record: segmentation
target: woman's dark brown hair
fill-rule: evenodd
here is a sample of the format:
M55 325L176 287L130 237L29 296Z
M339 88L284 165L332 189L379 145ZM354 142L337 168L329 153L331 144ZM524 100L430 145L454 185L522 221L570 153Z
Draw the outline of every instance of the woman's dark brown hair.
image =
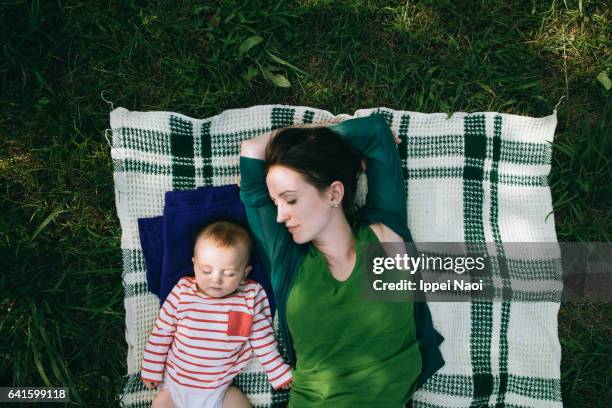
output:
M333 181L341 181L344 186L344 195L342 204L345 211L352 209L357 186L357 177L361 167L360 157L354 149L335 132L327 127L292 127L279 130L271 139L266 148L265 159L266 172L274 165L281 165L289 168L301 174L307 182L314 186L318 191L323 191L330 186Z

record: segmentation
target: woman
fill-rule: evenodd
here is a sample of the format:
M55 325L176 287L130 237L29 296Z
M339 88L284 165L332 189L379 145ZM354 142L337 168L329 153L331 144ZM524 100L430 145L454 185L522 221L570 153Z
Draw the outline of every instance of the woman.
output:
M406 218L406 204L401 167L394 137L382 115L349 120L330 127L288 128L243 142L241 148L241 198L245 205L250 226L271 263L271 280L277 303L281 343L288 344L287 359L294 367L289 407L403 407L417 387L444 364L438 347L443 339L433 328L426 304L383 302L365 302L361 294L360 277L360 244L366 243L411 241ZM368 189L365 206L357 213L352 227L345 212L352 207L362 158L365 158Z

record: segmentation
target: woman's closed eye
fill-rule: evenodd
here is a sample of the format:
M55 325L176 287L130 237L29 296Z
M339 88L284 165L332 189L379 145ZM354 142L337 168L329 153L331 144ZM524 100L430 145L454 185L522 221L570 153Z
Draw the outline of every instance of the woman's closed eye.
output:
M288 205L293 205L297 203L297 199L289 199L285 201ZM276 206L278 206L278 202L276 200L272 199L273 204Z

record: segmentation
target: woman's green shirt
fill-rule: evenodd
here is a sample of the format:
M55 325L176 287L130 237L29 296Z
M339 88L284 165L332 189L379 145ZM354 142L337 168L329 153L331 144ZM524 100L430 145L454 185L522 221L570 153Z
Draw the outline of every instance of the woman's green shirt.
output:
M341 283L332 276L324 256L311 244L299 270L289 296L287 308L287 320L296 355L296 366L293 372L293 382L288 407L397 407L403 407L414 391L421 368L421 358L416 337L412 302L367 302L362 295L361 282L362 245L379 243L369 225L354 230L357 262L349 278Z

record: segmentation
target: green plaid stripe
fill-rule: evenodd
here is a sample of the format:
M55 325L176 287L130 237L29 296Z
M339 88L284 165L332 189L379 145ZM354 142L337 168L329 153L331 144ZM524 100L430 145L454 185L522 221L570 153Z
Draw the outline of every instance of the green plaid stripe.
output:
M549 185L548 176L544 175L536 176L512 175L503 173L499 175L499 180L500 184L516 186L533 187L548 187Z
M402 159L402 167L405 179L452 178L463 178L464 167L439 167L407 168L407 144L402 141L399 152ZM113 171L117 173L125 172L152 175L172 175L172 166L130 158L123 160L113 160ZM498 175L498 184L519 187L549 187L548 176L531 176L503 174ZM215 148L215 157L233 157L239 150L239 141L232 145L221 148ZM232 167L224 168L210 164L208 168L212 169L214 175L237 174L238 165ZM213 136L213 139L225 140L237 137L241 140L249 139L251 133L256 135L256 132L244 132L240 134L222 134ZM196 172L206 179L205 185L211 184L208 180L209 173L197 167ZM491 171L483 170L483 178L486 180L492 178ZM258 134L266 130L260 130ZM210 161L204 158L205 162Z
M247 129L241 131L216 133L211 136L212 144L212 157L233 157L239 154L240 142L257 136L270 131L272 128L253 128Z
M437 167L411 168L407 169L407 174L410 179L443 178L463 178L465 173L465 167L453 166L455 167ZM501 174L498 180L499 184L521 187L546 187L549 185L547 176L517 176ZM492 180L493 175L490 170L482 170L482 176L484 180ZM481 172L477 170L470 170L479 177Z
M463 375L454 375L436 374L423 385L423 390L436 393L441 393L454 396L467 397L471 397L474 392L474 385L471 376Z
M123 395L130 394L134 394L141 393L146 394L148 390L142 382L140 378L140 373L128 375L125 381L123 391ZM121 406L125 408L149 408L151 404L151 401L146 399L127 403L122 402Z
M427 167L425 168L411 168L407 169L408 178L413 179L443 178L463 178L464 168L462 167Z
M286 406L289 400L289 390L281 390L275 391L269 383L267 375L263 372L248 372L239 374L239 375L233 379L233 384L242 390L248 390L252 394L271 394L271 405L254 405L254 407L262 406L263 407L278 408Z
M306 124L312 123L314 118L314 112L309 110L307 110L304 112L303 119L303 123Z
M122 136L113 141L113 148L122 148L135 150L152 154L157 154L166 156L170 155L170 148L168 135L166 133L157 131L124 127L120 127L113 130Z
M492 327L492 303L481 301L471 301L471 317L470 354L473 372L473 380L474 386L471 407L477 407L488 401L493 389L493 378L491 374L491 359L490 355Z
M227 157L239 157L240 145L242 141L253 137L257 134L253 132L234 132L232 133L215 134L211 137L212 141L212 157L220 158ZM260 134L267 131L262 129ZM214 170L219 166L215 166Z
M272 109L271 117L272 129L276 129L292 125L294 124L295 109L291 108L281 107L276 107Z
M212 164L212 158L213 154L212 149L211 122L209 121L202 123L200 141L200 153L202 161L202 165L197 170L204 186L208 186L213 184L213 176L214 170Z
M281 389L282 390L274 391L272 393L272 403L271 408L283 408L287 406L289 399L290 391Z
M123 266L124 274L140 273L145 271L145 266L143 252L139 249L123 249L122 254Z
M171 133L170 137L171 143L172 173L172 184L174 190L186 190L195 188L194 142L193 123L178 117L170 115L170 125Z
M552 144L541 144L503 140L501 143L501 156L499 160L516 164L525 165L550 165L552 157Z
M562 294L562 290L556 290L552 289L544 290L538 290L534 289L526 290L513 289L511 295L512 302L539 302L537 303L546 302L550 302L559 303Z
M408 156L415 158L446 157L460 157L464 155L464 147L465 135L437 135L435 136L411 136L406 139ZM552 150L551 145L547 144L509 141L505 140L501 142L501 155L495 160L509 163L523 165L550 165ZM492 152L487 151L486 157L491 158Z
M258 390L254 393L263 394L271 393L273 390L264 372L245 372L235 377L232 383L242 390Z
M406 182L410 177L407 160L408 156L408 145L407 141L409 138L408 133L410 121L410 116L407 114L403 114L400 119L400 124L398 130L398 135L401 141L398 147L398 151L404 179ZM406 183L406 194L408 194L407 187L408 189L408 183Z
M143 392L148 390L141 380L140 376L140 372L137 373L133 374L127 376L126 381L124 387L124 393L139 392Z
M552 401L561 401L562 399L560 380L554 379L548 379L529 377L510 375L509 380L508 392L511 392L520 395L533 398L535 396L540 399Z
M437 136L412 136L407 138L406 142L408 146L408 153L409 157L418 158L422 158L448 156L463 156L464 150L464 135L439 135Z
M464 189L464 208L465 241L473 243L481 242L485 242L482 214L483 193L482 182L484 173L483 168L486 148L485 121L484 115L476 115L472 116L466 116L464 120L465 142L465 165L463 169Z
M237 177L239 174L239 167L237 164L236 166L226 167L215 167L214 171L214 175L217 177Z
M533 260L507 259L508 270L510 279L519 280L526 280L530 281L537 280L551 280L562 281L562 263L560 258L556 258L554 259L541 259Z
M533 398L536 396L541 399L552 401L561 401L561 390L559 381L555 379L550 379L533 377L521 376L509 374L507 392L511 392L526 397ZM435 374L423 387L424 391L451 396L462 397L471 397L474 391L474 384L472 380L472 376L466 375L447 375ZM497 375L493 376L493 383L500 383L500 377ZM422 403L418 402L416 406L420 407ZM488 406L487 402L484 406Z
M124 284L124 297L127 298L145 295L149 293L146 281L136 283L128 284Z
M172 173L172 169L171 165L167 165L140 160L130 159L123 160L113 160L114 172L125 172L142 174L153 175L168 175Z
M483 218L483 198L484 194L482 184L484 172L483 167L486 154L486 131L484 115L469 115L464 118L464 128L465 140L464 144L465 164L463 175L464 181L464 217L465 239L466 243L481 243L485 241ZM477 407L487 403L493 388L493 378L491 372L491 362L490 357L492 326L492 302L472 301L471 306L470 356L472 365L474 386L471 407ZM479 250L484 249L473 244L469 249Z
M508 269L499 227L498 184L498 171L502 145L501 138L502 120L500 116L496 115L494 119L494 131L492 143L492 158L493 160L491 172L490 195L491 195L490 222L496 247L497 255L497 261L499 265L498 271L501 276L503 294L502 299L508 299L510 284L508 274ZM501 306L500 344L499 347L499 378L496 402L496 407L503 407L508 380L508 335L507 331L508 327L510 312L510 301L503 300Z
M125 171L124 168L124 160L112 159L113 171L115 173L122 173Z

